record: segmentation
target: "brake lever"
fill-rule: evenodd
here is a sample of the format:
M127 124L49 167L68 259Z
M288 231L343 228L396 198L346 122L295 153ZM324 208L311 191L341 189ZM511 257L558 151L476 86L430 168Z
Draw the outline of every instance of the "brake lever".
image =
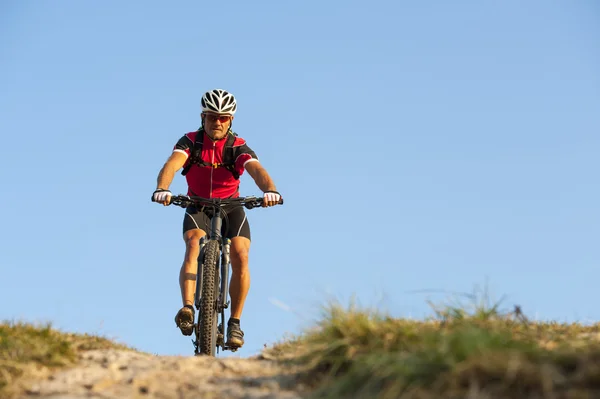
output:
M251 201L246 202L245 206L249 209L262 206L263 198L253 197Z
M179 206L183 208L192 203L192 202L189 196L178 196L176 197L171 197L170 205L172 205Z

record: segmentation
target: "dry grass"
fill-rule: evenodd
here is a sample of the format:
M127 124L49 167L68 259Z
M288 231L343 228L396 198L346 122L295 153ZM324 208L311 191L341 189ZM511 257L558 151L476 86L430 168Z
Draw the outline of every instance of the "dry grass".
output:
M106 338L84 334L63 333L52 328L51 324L35 325L26 323L2 322L0 326L0 397L5 398L11 397L14 393L14 383L23 377L41 374L45 371L75 364L81 351L96 349L116 348L123 349L132 349L122 345L118 344Z
M325 308L323 319L314 330L291 342L282 343L269 350L269 356L305 365L307 372L304 380L315 388L313 398L417 398L421 399L460 398L600 398L600 324L591 325L530 322L518 309L502 313L495 304L478 303L471 307L447 305L433 308L435 316L428 320L420 321L393 318L373 310L362 310L352 304L347 309L335 303Z

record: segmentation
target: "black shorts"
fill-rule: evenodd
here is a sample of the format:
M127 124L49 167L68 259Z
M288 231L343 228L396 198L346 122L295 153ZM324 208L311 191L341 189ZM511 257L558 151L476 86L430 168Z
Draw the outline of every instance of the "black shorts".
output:
M251 240L250 228L244 208L239 206L225 208L226 216L222 213L222 224L221 233L222 237L230 239L237 236L245 237ZM192 206L186 208L183 223L183 233L193 229L200 229L210 235L211 229L211 217L212 209L199 210Z

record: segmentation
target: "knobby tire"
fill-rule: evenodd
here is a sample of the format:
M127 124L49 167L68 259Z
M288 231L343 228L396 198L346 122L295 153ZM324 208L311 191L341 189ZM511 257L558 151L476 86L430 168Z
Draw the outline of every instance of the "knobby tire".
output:
M200 333L200 354L204 355L215 356L216 349L217 329L218 315L216 303L218 297L219 277L217 270L219 255L219 248L217 240L209 240L204 247L204 260L202 264L202 271L203 275L201 291L201 315L198 321Z

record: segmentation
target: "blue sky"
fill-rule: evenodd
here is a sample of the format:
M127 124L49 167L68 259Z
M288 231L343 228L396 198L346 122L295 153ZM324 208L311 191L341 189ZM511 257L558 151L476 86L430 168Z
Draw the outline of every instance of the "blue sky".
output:
M332 297L346 303L354 294L363 306L376 306L398 316L423 317L432 313L426 300L445 301L449 292L469 292L487 283L493 299L504 297L506 309L517 302L530 317L568 321L599 321L600 199L598 172L600 165L600 7L595 1L471 1L219 2L106 1L102 2L14 0L0 5L0 116L2 177L0 252L0 320L52 321L60 329L106 335L150 353L191 355L191 339L182 336L172 320L181 303L177 276L185 248L181 237L182 209L150 203L158 172L180 136L199 127L200 96L210 88L231 90L240 104L233 127L256 152L285 199L285 206L249 211L253 240L250 256L251 288L242 319L247 345L233 356L247 356L319 319L319 306ZM241 182L243 195L261 194L246 174ZM185 179L177 174L172 191L185 193Z

